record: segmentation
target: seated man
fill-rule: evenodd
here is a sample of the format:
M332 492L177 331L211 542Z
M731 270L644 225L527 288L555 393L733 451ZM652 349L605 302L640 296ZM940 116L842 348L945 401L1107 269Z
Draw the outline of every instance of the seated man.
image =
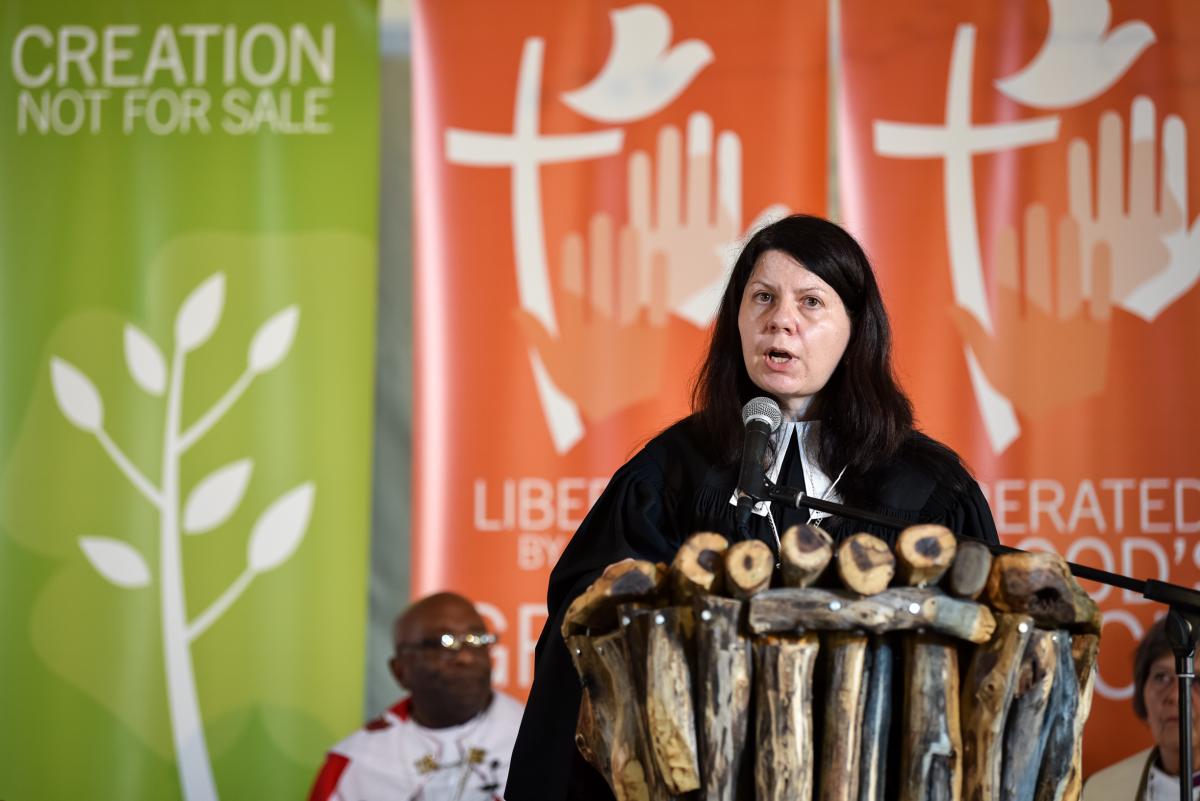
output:
M1167 801L1179 798L1180 744L1178 721L1178 678L1175 671L1175 658L1166 634L1165 619L1160 619L1149 628L1135 651L1133 708L1138 717L1147 723L1155 743L1154 747L1137 753L1092 775L1084 786L1083 801ZM1200 769L1200 683L1193 682L1193 771ZM1193 788L1199 774L1194 773Z
M418 601L397 619L394 628L395 653L389 663L392 674L410 694L382 715L332 748L310 794L310 801L490 801L502 799L512 748L524 709L519 702L491 688L489 647L495 640L468 599L452 593L438 593Z

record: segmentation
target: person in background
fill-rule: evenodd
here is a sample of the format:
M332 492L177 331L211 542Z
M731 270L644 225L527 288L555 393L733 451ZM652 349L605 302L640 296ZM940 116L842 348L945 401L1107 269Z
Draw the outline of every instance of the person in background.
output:
M1178 680L1175 667L1175 658L1166 634L1165 619L1160 619L1152 625L1137 647L1134 656L1134 684L1133 707L1136 715L1148 724L1155 745L1092 775L1084 785L1083 801L1175 801L1179 798L1180 744L1178 721ZM1200 699L1200 684L1193 683L1193 752L1193 771L1200 767ZM1200 774L1194 773L1192 785L1194 799Z
M454 593L437 593L417 601L394 622L394 654L388 663L395 678L410 694L331 749L310 793L310 801L495 801L502 798L513 744L524 708L517 700L491 688L490 645L496 641L469 600Z
M606 782L578 753L574 738L581 697L580 682L560 633L565 610L609 564L628 557L669 564L683 541L698 531L718 532L731 541L758 538L778 554L779 537L794 523L817 523L837 540L865 530L893 542L895 530L764 502L740 508L736 484L744 434L741 407L756 396L767 396L781 407L783 422L774 439L774 452L764 467L771 480L814 496L909 522L943 524L961 536L997 543L995 524L979 486L953 450L916 430L912 407L893 375L889 322L870 262L857 242L840 226L816 216L793 215L763 228L751 237L735 264L718 311L708 351L693 390L693 414L660 433L616 473L567 546L549 578L548 617L536 649L534 682L514 754L506 798L510 801L577 801L613 798Z

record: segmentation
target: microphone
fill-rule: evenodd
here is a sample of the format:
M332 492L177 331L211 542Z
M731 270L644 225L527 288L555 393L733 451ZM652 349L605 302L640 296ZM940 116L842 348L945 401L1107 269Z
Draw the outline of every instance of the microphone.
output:
M737 487L743 493L737 503L737 524L739 529L744 531L748 524L754 503L767 497L767 482L763 463L771 435L779 428L782 422L782 414L778 405L772 398L758 397L749 401L742 409L742 419L745 430L745 435Z

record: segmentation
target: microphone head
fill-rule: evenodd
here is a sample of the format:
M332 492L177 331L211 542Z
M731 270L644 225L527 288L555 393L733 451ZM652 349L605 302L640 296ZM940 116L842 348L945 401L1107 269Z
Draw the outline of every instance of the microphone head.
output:
M782 422L782 415L779 405L772 398L760 396L752 399L742 408L742 419L744 427L754 420L760 420L768 424L771 432L777 431Z

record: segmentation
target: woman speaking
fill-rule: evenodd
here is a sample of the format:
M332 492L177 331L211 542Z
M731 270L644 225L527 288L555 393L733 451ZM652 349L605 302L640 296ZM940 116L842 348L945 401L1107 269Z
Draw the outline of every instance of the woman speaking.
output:
M626 557L670 563L678 547L696 531L719 532L732 542L753 536L778 551L779 535L794 523L816 522L836 540L865 530L892 542L897 531L766 502L754 504L748 525L738 525L737 480L744 433L740 410L749 399L765 394L777 401L785 419L775 435L766 475L779 484L804 490L808 495L913 523L941 523L960 535L997 543L995 526L981 490L952 450L915 430L911 404L894 379L890 355L890 327L871 266L858 243L840 227L822 218L795 214L754 234L737 260L718 311L711 342L693 390L693 414L660 433L616 473L575 534L551 574L548 592L548 619L537 646L534 680L514 752L505 797L510 801L611 798L609 787L578 753L573 739L581 694L579 680L559 632L566 607L610 564Z

